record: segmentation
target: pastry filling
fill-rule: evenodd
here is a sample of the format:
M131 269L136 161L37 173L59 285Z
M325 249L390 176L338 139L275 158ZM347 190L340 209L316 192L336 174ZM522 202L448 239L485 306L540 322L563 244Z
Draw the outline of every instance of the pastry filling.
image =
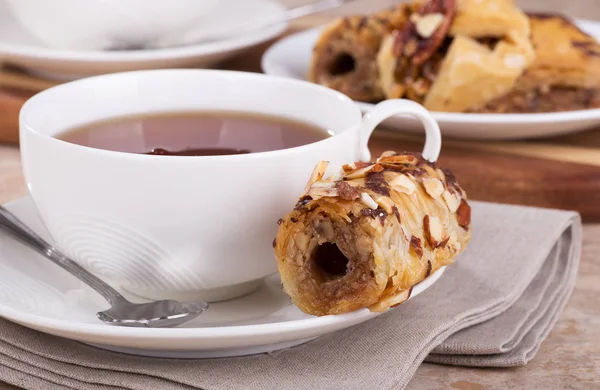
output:
M329 74L333 76L337 76L345 74L351 72L355 69L356 63L354 57L347 53L339 53L333 60L330 65L328 70Z

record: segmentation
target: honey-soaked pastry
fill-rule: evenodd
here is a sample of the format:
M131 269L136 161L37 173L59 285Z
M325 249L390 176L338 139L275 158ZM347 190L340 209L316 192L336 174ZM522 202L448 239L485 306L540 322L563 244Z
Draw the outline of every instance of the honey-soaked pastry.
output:
M407 20L410 6L406 4L401 4L393 8L368 17L362 16L354 16L337 19L326 27L319 37L314 47L308 74L308 80L323 85L341 92L353 99L366 102L380 101L384 98L375 59L384 35L399 27Z
M340 314L367 307L373 311L382 311L400 304L409 298L412 288L440 268L453 262L458 254L466 248L471 236L471 210L465 194L450 171L441 169L417 155L385 152L374 164L356 163L344 166L343 171L333 177L322 179L328 163L322 162L317 166L294 210L280 220L278 232L274 245L279 270L284 290L301 310L312 315Z
M504 40L498 42L491 48L471 38L463 36L456 36L453 40L448 52L441 63L436 78L424 100L424 105L428 110L450 112L462 112L487 103L510 92L515 86L517 81L533 58L533 51L531 46L521 47L518 43Z
M377 59L382 88L386 98L407 98L421 103L430 110L460 112L482 105L512 90L516 81L533 59L534 51L529 39L529 23L525 14L517 8L511 0L429 0L416 12L411 15L404 28L384 37Z
M535 59L518 81L514 89L504 96L487 103L484 107L473 111L498 113L515 112L551 112L595 108L600 107L600 46L596 40L582 31L569 20L560 15L530 14L531 38L535 51Z
M539 113L600 108L600 44L564 16L549 14L526 14L516 4L515 0L423 0L397 6L395 23L382 23L386 19L376 15L346 19L329 26L321 36L313 58L311 80L338 90L357 100L376 102L386 99L404 98L416 101L432 111L478 113ZM378 26L359 33L358 25Z
M457 0L456 15L450 27L449 35L452 41L438 68L434 82L431 86L423 102L424 106L430 110L448 112L463 112L477 106L481 106L511 91L519 78L534 59L535 55L533 47L529 39L530 29L528 18L521 10L517 8L512 0Z
M395 31L383 38L382 44L377 56L377 63L382 89L387 99L405 97L421 103L427 93L437 74L439 65L443 57L447 34L455 12L455 0L428 0L415 10L401 29Z

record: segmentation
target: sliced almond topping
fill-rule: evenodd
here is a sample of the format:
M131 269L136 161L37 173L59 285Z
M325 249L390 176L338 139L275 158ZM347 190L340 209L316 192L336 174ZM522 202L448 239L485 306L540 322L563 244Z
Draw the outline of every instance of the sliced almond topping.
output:
M362 192L360 198L362 203L366 206L374 210L378 208L378 205L369 194Z
M315 185L313 185L309 191L310 196L314 199L317 199L323 197L335 197L339 196L339 192L337 188L333 187L315 187Z
M446 243L447 237L442 224L438 217L434 216L425 215L423 221L425 236L430 246L434 249L441 246L442 242Z
M383 166L379 164L374 164L372 168L372 172L376 172L374 173L380 172L384 170L384 168Z
M452 213L456 212L460 204L460 200L456 194L452 194L449 190L445 190L442 195L443 198L448 208Z
M463 199L462 198L460 205L457 210L457 216L458 224L466 230L468 230L469 227L471 222L471 209L467 202Z
M409 195L413 194L416 188L415 183L407 176L403 174L400 174L392 180L389 183L392 189L396 190L396 191L405 193Z
M439 179L433 178L423 178L423 184L426 190L426 191L432 198L436 199L440 197L444 191L444 187L442 183Z
M444 20L444 15L440 13L433 13L415 18L411 17L411 21L416 24L415 25L416 30L419 35L424 38L428 38L432 36L435 31L441 26ZM413 16L417 16L417 14L413 14Z
M378 159L379 164L380 163L397 164L402 164L415 165L418 163L418 159L416 156L410 155L393 155L391 156L383 156Z
M335 182L340 181L344 178L345 174L345 170L341 169L335 173L328 178L327 180L329 180Z
M410 243L410 245L412 249L415 253L419 259L421 259L423 255L423 248L421 243L421 239L415 236L411 236Z
M394 211L395 204L389 197L385 196L381 196L376 199L376 203L384 209L388 214L392 214Z
M439 168L438 167L435 171L438 176L442 182L445 182L445 175L443 171Z
M357 168L355 163L351 163L349 164L345 164L342 166L342 170L346 173L355 170Z
M322 179L329 163L328 161L320 161L314 169L308 182L306 186L302 196L306 196L308 193L312 185L316 182Z
M312 189L319 188L333 188L335 185L335 183L333 182L322 180L321 180L313 183L311 186Z
M351 180L365 177L368 173L372 171L373 166L372 165L358 169L346 174L345 177L346 179Z

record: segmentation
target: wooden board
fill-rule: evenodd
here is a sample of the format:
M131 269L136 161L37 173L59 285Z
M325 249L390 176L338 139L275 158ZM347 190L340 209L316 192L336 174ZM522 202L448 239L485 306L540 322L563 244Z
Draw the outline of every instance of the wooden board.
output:
M572 135L548 139L516 142L476 142L445 139L439 164L453 170L471 199L496 202L575 210L580 211L586 222L600 222L600 129ZM44 80L32 77L11 69L0 71L0 142L17 144L18 140L18 112L24 101L34 93L55 84ZM385 150L420 151L422 143L421 137L384 129L378 129L371 144L374 156ZM273 42L268 42L222 64L220 68L227 69L260 72L260 59L263 52ZM16 90L15 85L24 85ZM7 85L11 88L1 88Z

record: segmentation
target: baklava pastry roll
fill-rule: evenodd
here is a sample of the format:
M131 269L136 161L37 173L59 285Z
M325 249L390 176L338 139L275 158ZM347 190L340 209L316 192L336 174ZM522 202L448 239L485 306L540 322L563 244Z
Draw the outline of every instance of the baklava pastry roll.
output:
M471 210L464 191L460 187L451 172L444 170L416 155L386 152L374 164L356 163L344 166L342 172L327 179L322 178L328 163L322 162L317 166L294 210L279 221L278 233L274 243L277 262L284 290L298 307L306 313L319 316L344 313L367 307L373 311L383 311L407 300L414 286L442 267L452 263L458 254L466 248L471 236Z
M406 97L414 101L421 103L435 79L448 44L447 37L455 12L455 0L429 0L421 4L416 2L412 4L415 8L406 23L399 29L384 37L376 59L382 89L387 99Z
M474 107L473 112L498 113L537 113L592 109L600 107L600 44L596 39L578 28L570 19L558 14L529 14L532 44L536 48L534 61L529 65L512 90L482 106Z
M340 18L328 25L320 35L314 47L308 74L308 80L323 85L341 92L353 99L366 102L381 101L384 97L379 78L377 66L375 61L383 36L396 28L404 22L408 16L408 5L402 4L394 8L369 17L363 16L353 16Z

